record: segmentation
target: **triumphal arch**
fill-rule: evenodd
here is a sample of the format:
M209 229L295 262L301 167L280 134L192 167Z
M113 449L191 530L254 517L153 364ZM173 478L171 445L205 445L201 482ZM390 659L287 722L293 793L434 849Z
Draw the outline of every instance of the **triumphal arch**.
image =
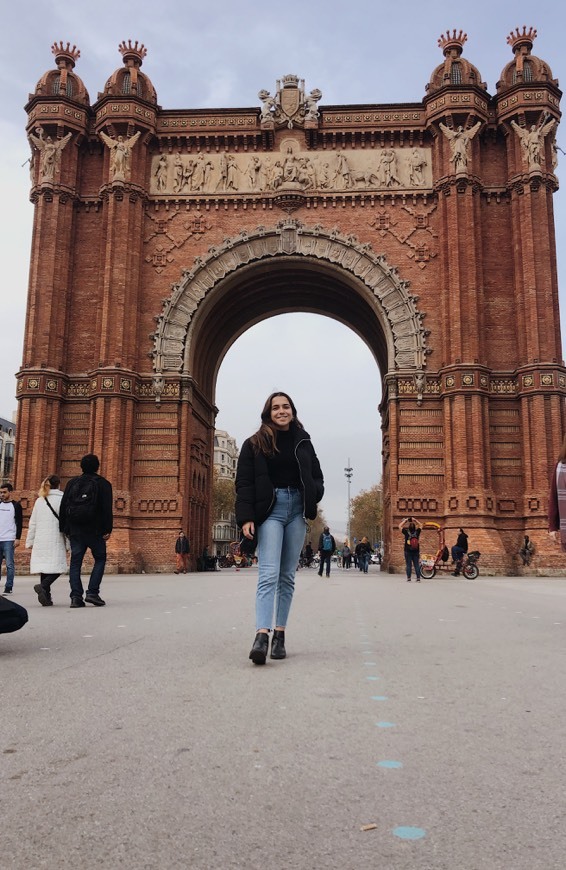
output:
M16 486L28 507L43 475L57 468L65 479L76 473L79 456L91 450L103 456L103 472L114 484L116 526L110 559L117 570L170 568L173 536L187 526L197 553L209 540L216 373L228 348L250 326L274 314L296 311L322 312L350 326L370 347L382 376L383 481L388 565L402 565L397 523L408 514L466 528L489 570L512 572L524 533L536 543L535 567L550 569L560 562L545 533L548 480L564 432L566 381L560 338L553 216L560 91L548 65L532 53L536 30L523 28L508 35L511 55L492 93L463 52L467 35L453 30L439 38L442 60L413 104L324 105L321 91L292 74L261 90L248 109L163 109L143 68L146 47L130 42L119 45L123 61L93 102L74 70L80 51L68 44L54 44L55 67L42 76L26 107L32 156L31 196L35 209L25 347L17 384L19 404Z

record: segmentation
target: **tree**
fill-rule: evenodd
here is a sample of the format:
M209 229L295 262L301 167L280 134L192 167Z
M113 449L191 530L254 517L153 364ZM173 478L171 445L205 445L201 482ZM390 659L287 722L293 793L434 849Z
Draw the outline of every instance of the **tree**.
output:
M233 479L219 477L216 467L214 470L212 500L212 521L216 522L222 519L228 519L234 514L235 498L235 487Z
M381 537L383 514L383 505L381 484L377 484L368 490L362 490L358 495L351 499L351 536L359 541L365 535L372 545Z

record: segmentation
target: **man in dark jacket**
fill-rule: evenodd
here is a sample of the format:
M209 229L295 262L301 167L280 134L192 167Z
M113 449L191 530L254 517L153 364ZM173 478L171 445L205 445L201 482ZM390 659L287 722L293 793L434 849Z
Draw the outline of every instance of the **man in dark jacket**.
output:
M99 607L105 604L99 593L106 562L106 542L112 532L113 524L113 504L112 487L109 481L97 473L100 465L98 457L93 454L86 454L81 460L82 475L72 478L66 485L60 507L59 529L69 537L71 545L71 556L69 574L72 608L84 607L86 602ZM86 594L83 601L83 585L81 579L82 562L87 549L91 551L94 561Z
M189 539L187 537L181 529L176 540L175 546L176 560L176 567L175 574L183 573L187 573L188 565L188 558L190 551Z
M335 538L330 534L328 526L325 526L319 538L318 548L320 559L319 576L322 576L325 565L326 565L326 577L330 577L331 564L332 556L336 549Z
M453 572L453 576L459 576L462 563L462 559L464 555L468 550L468 537L464 530L460 528L456 543L452 548L451 553L453 562L455 562L455 571Z

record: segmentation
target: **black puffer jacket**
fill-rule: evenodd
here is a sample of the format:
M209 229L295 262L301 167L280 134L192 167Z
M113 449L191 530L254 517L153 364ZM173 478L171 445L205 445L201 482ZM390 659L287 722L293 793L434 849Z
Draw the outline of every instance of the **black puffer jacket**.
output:
M269 476L266 456L261 452L255 453L249 438L243 444L239 457L235 483L236 489L236 520L240 528L246 522L253 521L257 527L268 517L274 502L274 487ZM317 505L322 498L324 491L323 474L309 435L304 429L292 425L294 436L294 451L298 462L303 489L305 518L313 520L317 514Z

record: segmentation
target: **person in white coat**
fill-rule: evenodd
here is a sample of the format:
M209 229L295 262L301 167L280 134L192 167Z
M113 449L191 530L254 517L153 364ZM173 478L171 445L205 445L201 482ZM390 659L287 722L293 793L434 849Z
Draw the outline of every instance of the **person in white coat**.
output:
M59 529L59 521L60 505L63 493L59 488L61 478L57 475L51 475L42 482L30 519L25 548L31 548L30 574L40 574L40 583L35 585L34 589L42 606L52 606L51 587L60 574L67 571L66 539Z

